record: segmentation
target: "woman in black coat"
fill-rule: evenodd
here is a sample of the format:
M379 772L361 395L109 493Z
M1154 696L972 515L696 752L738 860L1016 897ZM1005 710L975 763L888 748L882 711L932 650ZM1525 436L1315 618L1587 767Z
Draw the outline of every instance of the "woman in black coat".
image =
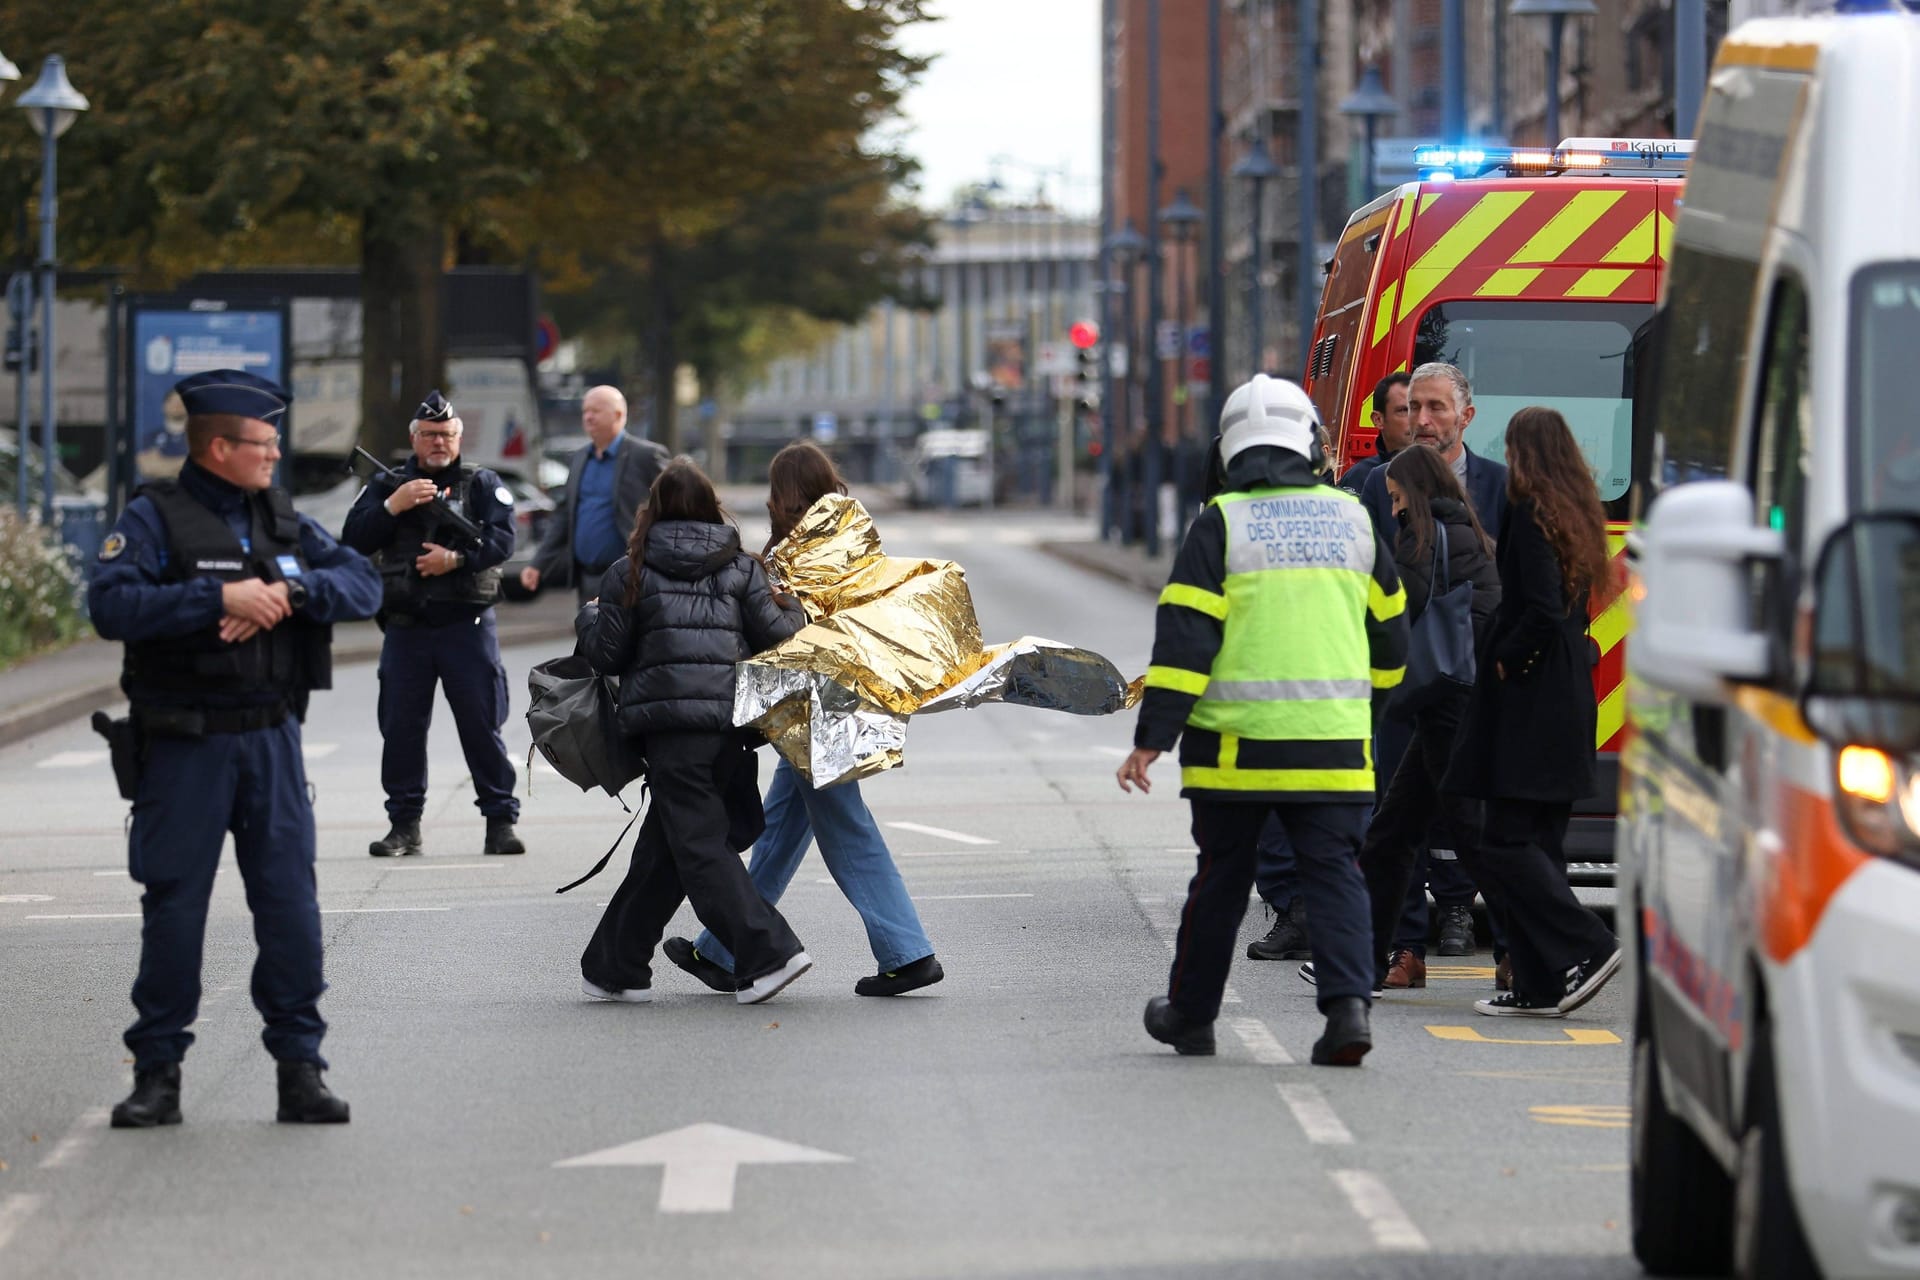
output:
M1470 872L1479 825L1478 806L1465 797L1443 794L1440 785L1454 754L1456 736L1469 699L1469 689L1449 692L1414 713L1413 737L1372 818L1359 857L1367 882L1376 952L1384 971L1420 850L1438 819ZM1473 511L1460 482L1442 456L1429 446L1415 445L1396 453L1387 467L1387 487L1401 528L1395 543L1395 561L1406 593L1409 624L1417 625L1432 598L1436 568L1442 568L1447 586L1470 582L1476 650L1481 646L1502 593L1491 541Z
M738 530L725 519L710 481L690 461L671 462L654 481L648 503L636 519L626 557L607 569L600 596L578 618L582 651L597 672L619 678L618 713L622 731L645 742L651 800L626 879L615 893L582 957L583 989L590 998L640 1003L651 1000L651 958L666 926L685 899L736 958L740 1004L765 1001L810 967L810 960L782 915L759 895L728 838L727 791L738 780L752 787L753 750L732 723L735 664L783 641L806 625L805 611L796 600L775 598L760 561L741 550Z
M1475 1004L1480 1013L1501 1016L1559 1017L1588 1001L1617 969L1621 958L1613 934L1574 896L1566 877L1564 843L1573 805L1594 789L1596 705L1592 681L1593 649L1586 633L1593 601L1605 599L1611 578L1602 508L1587 464L1561 414L1548 408L1528 407L1515 414L1506 431L1510 508L1497 559L1503 595L1479 659L1476 683L1446 788L1485 801L1485 821L1473 875L1507 936L1514 989Z

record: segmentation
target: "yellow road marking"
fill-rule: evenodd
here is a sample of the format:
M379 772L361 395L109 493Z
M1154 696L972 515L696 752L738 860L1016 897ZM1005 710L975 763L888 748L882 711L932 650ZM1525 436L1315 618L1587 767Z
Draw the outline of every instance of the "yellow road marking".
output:
M1555 262L1615 204L1626 194L1624 190L1582 191L1574 195L1553 218L1508 260L1510 264Z
M1630 1121L1630 1110L1623 1106L1595 1105L1548 1105L1529 1107L1530 1117L1537 1122L1551 1125L1616 1129L1628 1128Z
M1616 1034L1605 1029L1561 1028L1561 1034L1566 1038L1551 1040L1498 1038L1484 1036L1475 1028L1468 1026L1444 1026L1428 1025L1425 1029L1436 1038L1447 1041L1483 1044L1578 1046L1595 1046L1618 1045L1623 1043Z
M1491 980L1495 974L1495 968L1491 966L1451 965L1430 965L1427 970L1428 979L1465 981L1470 980Z
M1472 253L1503 225L1534 193L1524 191L1499 191L1481 196L1460 220L1439 237L1405 273L1400 311L1404 315L1413 315L1423 301Z

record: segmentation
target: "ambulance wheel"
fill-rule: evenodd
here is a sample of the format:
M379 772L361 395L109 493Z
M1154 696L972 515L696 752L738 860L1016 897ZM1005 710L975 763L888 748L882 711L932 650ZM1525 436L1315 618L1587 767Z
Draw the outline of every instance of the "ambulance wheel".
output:
M1643 994L1636 1022L1631 1084L1631 1154L1630 1195L1632 1248L1646 1272L1659 1276L1725 1275L1730 1258L1734 1183L1685 1121L1669 1110L1660 1081L1653 1023Z
M1813 1259L1793 1198L1787 1171L1784 1137L1780 1121L1771 1025L1761 1020L1753 1029L1753 1055L1749 1068L1746 1125L1740 1143L1740 1161L1735 1195L1733 1245L1734 1276L1739 1280L1818 1280L1822 1273Z

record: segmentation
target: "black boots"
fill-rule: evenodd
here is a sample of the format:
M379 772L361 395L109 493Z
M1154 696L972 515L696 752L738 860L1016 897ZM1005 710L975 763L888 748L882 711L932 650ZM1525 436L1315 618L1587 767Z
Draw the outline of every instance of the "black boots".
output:
M1312 1048L1310 1061L1315 1065L1358 1066L1372 1047L1368 1005L1364 999L1356 996L1340 998L1327 1002L1325 1032Z
M278 1077L278 1110L276 1118L280 1123L323 1124L348 1123L350 1116L349 1105L330 1091L321 1079L321 1068L314 1063L281 1061L277 1063Z
M487 855L518 855L526 853L525 846L515 832L513 819L505 817L487 817L486 822L486 832L483 853Z
M421 840L419 819L407 820L394 820L386 837L369 844L369 855L376 857L388 857L417 855L421 853Z
M879 997L899 995L941 982L945 974L935 955L929 955L910 963L895 971L885 971L856 981L855 989L856 995Z
M177 1062L136 1071L134 1090L127 1098L112 1109L110 1125L114 1128L144 1128L181 1123L182 1115L179 1106L182 1070Z
M1182 1016L1172 1005L1168 997L1158 996L1148 1002L1144 1015L1144 1025L1150 1036L1156 1040L1171 1046L1182 1056L1213 1056L1216 1051L1212 1022L1193 1022Z
M1304 897L1296 895L1289 903L1267 935L1247 945L1248 959L1273 961L1295 959L1311 959L1312 953Z

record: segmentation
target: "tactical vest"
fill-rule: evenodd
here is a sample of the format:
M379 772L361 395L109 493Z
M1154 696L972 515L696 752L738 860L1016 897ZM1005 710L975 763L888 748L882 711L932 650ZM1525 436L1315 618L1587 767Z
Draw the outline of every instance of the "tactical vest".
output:
M1366 625L1376 546L1370 518L1352 494L1326 486L1223 493L1214 499L1226 523L1224 639L1189 719L1181 754L1183 786L1215 791L1371 794L1375 786L1371 755L1373 677Z
M295 615L241 643L222 641L217 622L192 634L127 643L123 663L123 687L134 704L193 706L210 694L224 701L268 703L280 696L298 711L304 707L308 690L330 687L330 625L314 623ZM288 494L278 487L246 496L250 542L244 547L222 516L192 497L175 480L149 482L140 491L160 515L168 546L161 581L176 583L206 576L226 583L255 578L275 583L303 575L309 570L301 548L299 519Z
M477 571L468 565L449 573L430 577L421 575L413 565L429 542L460 551L470 558L479 549L470 546L425 503L395 516L397 528L393 542L372 557L382 576L383 593L382 613L415 616L433 602L491 606L497 597L502 572L499 566ZM413 479L430 478L446 492L447 503L479 524L471 496L477 472L458 463L438 476L420 476L399 472L376 478L379 500L384 503L394 490Z

